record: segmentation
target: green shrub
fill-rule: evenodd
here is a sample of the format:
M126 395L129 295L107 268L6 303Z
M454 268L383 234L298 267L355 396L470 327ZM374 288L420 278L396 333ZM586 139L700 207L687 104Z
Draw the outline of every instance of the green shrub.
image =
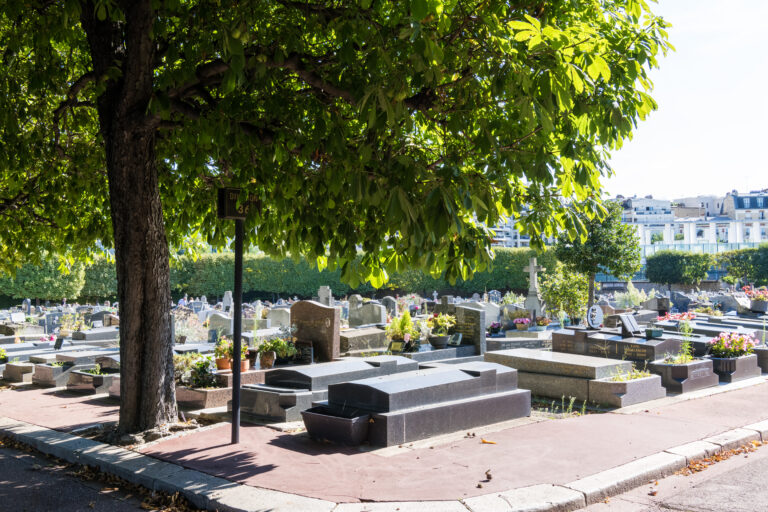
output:
M670 285L674 284L697 285L707 277L707 273L714 263L712 255L669 250L671 251L660 251L646 259L646 276L650 282Z

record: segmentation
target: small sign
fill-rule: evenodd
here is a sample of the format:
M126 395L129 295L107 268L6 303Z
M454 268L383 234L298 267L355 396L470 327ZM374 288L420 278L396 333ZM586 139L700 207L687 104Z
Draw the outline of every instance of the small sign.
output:
M587 320L589 328L594 329L598 329L602 327L604 317L602 309L599 305L593 305L588 311Z
M258 209L260 204L259 200L254 194L250 194L246 200L239 200L242 190L237 188L222 188L218 189L217 212L218 217L222 219L245 219L252 208Z
M453 333L449 338L447 342L448 347L449 346L460 346L462 341L462 333Z

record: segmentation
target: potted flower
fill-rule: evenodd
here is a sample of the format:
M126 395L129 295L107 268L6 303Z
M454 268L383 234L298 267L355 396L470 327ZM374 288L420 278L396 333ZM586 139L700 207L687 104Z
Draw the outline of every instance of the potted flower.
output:
M385 329L387 338L390 342L401 343L403 352L408 351L415 351L419 345L421 333L419 329L413 322L409 311L407 309L399 318L395 318Z
M517 330L524 331L528 330L529 325L530 323L530 319L528 318L516 318L512 321L517 329Z
M230 354L233 350L233 345L232 341L226 338L222 337L216 345L214 349L214 353L216 368L219 370L226 370L231 369L231 358Z
M497 334L500 332L501 328L501 323L499 322L494 322L490 324L489 328L489 332L493 335Z
M434 314L427 322L427 326L429 330L428 340L433 347L437 349L441 349L446 347L450 332L450 330L456 325L456 318L454 315L446 314Z
M259 356L260 367L263 369L272 368L278 358L285 360L295 355L297 351L293 341L280 336L276 336L264 341L258 346L256 350Z
M721 381L729 382L759 376L761 372L758 363L757 357L753 352L755 346L759 343L750 335L741 334L734 332L723 332L708 342L709 356L713 363L714 372L719 375Z
M749 286L744 286L742 289L751 300L750 311L765 313L768 312L768 289L765 287L761 287L756 289Z

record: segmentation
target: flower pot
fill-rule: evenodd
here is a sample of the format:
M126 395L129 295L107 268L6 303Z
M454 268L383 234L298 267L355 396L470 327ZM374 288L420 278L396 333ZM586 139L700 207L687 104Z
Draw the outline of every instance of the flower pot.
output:
M249 367L249 361L246 357L245 359L241 359L240 364L241 372L243 372L248 371ZM229 360L229 366L232 370L234 367L234 360Z
M261 352L259 355L260 368L265 369L272 368L274 365L276 357L276 354L273 350L268 352Z
M490 333L493 334L497 334L499 333L501 328L499 327L491 327L489 330Z
M680 364L667 363L662 360L649 363L648 368L651 372L661 376L662 378L662 385L666 388L668 392L679 393L683 393L718 385L719 377L713 371L713 365L711 360L707 359L698 359L688 363Z
M759 376L761 375L761 371L758 365L758 359L756 354L750 354L748 355L731 358L718 358L709 356L713 363L713 370L718 375L721 382L733 382Z
M768 301L755 300L751 300L750 310L754 312L767 313L768 311Z
M231 362L229 359L225 358L218 358L216 359L215 360L216 366L218 370L227 370L231 369Z
M527 324L523 324L517 323L519 324L515 324L517 330L522 331L527 331L529 327L529 325Z
M661 338L663 334L663 330L658 328L647 328L645 331L647 341L648 340L654 339L658 338Z
M439 336L428 336L428 340L431 346L436 349L444 349L447 345L449 337L448 335L441 335Z

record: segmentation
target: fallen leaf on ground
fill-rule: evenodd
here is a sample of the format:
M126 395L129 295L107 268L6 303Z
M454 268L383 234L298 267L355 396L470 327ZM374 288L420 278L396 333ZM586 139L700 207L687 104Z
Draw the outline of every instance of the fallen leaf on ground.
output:
M481 443L484 444L498 444L494 441L486 440L487 439L481 439Z

